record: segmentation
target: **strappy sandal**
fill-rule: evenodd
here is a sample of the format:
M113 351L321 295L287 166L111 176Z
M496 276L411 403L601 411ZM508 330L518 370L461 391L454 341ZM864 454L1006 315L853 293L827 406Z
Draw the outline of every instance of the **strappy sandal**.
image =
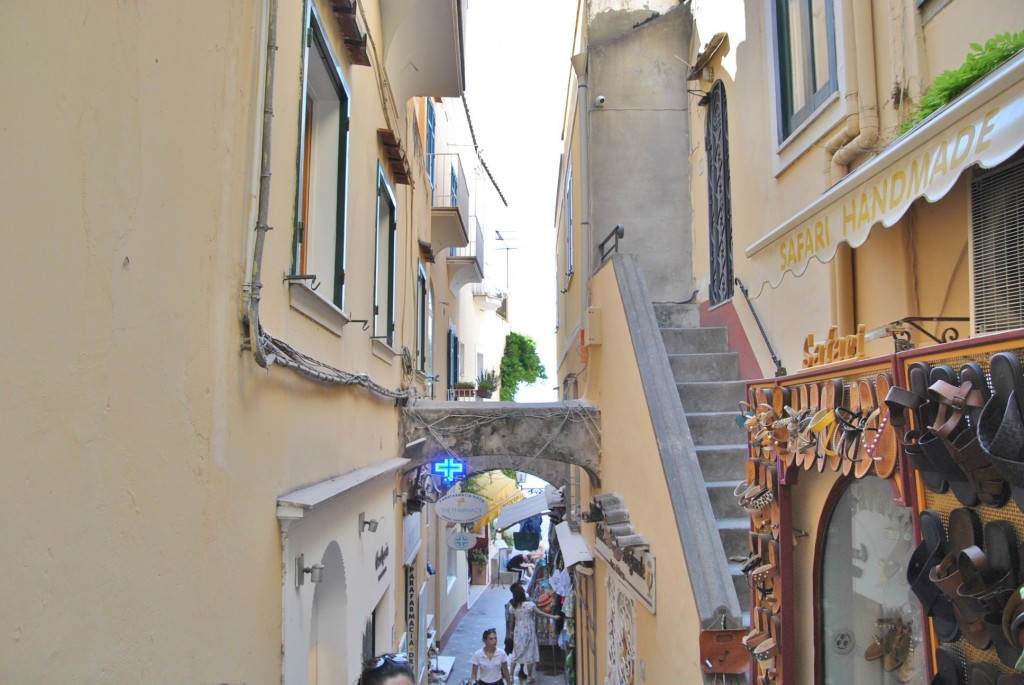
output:
M857 460L853 465L854 476L859 479L869 474L875 466L876 462L873 458L873 446L877 444L877 439L880 429L881 413L876 396L874 383L867 379L863 379L858 382L861 407L861 412L865 415L862 421L862 433L857 453Z
M896 428L892 421L891 410L884 401L892 387L892 378L888 372L880 372L875 379L875 393L879 409L883 408L877 428L873 437L865 450L867 455L874 463L874 469L877 476L881 478L888 478L892 476L896 469L898 462L898 454Z
M1013 525L1006 521L997 520L987 523L984 528L985 552L976 546L969 547L960 552L957 562L963 584L957 589L960 600L958 604L964 614L979 617L984 634L970 641L977 646L984 642L994 644L1001 660L1015 663L1020 654L1011 653L1009 641L999 634L1002 630L994 630L995 626L1001 627L1001 613L1018 584L1019 566L1017 538Z
M895 637L896 619L882 619L875 620L876 632L872 642L865 651L864 656L865 660L869 661L873 661L881 659L892 649L892 645Z
M835 413L837 402L841 401L843 390L842 380L832 379L826 382L821 390L819 410L812 419L811 430L817 433L817 453L813 464L819 472L823 472L827 463L837 456L832 447L833 438L837 428ZM809 470L810 466L805 461L805 468Z
M987 638L984 634L984 626L979 624L983 616L971 611L969 606L963 606L958 590L963 581L958 563L960 552L970 547L977 547L983 544L983 531L981 521L976 512L964 506L953 510L949 513L947 555L929 571L929 578L952 602L954 616L961 631L972 644L988 644Z
M956 412L957 422L951 424L948 407L943 402L949 400L940 391L956 386L957 378L955 371L947 365L939 365L931 368L930 380L931 384L928 389L929 403L935 410L933 421L921 434L918 441L921 448L935 466L943 475L957 499L963 506L976 506L980 503L979 495L971 480L971 473L956 457L951 447L951 439L955 436L959 437L966 425L962 412Z
M930 384L931 367L925 362L914 362L909 365L907 371L909 390L894 385L886 395L885 402L890 411L890 421L898 431L904 431L897 436L902 444L908 462L919 474L925 486L934 493L943 494L949 489L949 483L944 473L938 467L948 468L950 474L955 478L963 478L962 473L951 463L934 464L919 442L925 428L931 424L934 417L934 408L928 401L927 389ZM904 412L908 411L913 418L913 428L908 430Z
M938 640L942 642L955 642L960 636L960 632L950 599L929 579L929 571L941 562L947 553L943 524L938 511L925 510L920 513L918 526L923 536L921 542L912 554L907 567L907 583L918 599L926 615L933 617L934 631Z

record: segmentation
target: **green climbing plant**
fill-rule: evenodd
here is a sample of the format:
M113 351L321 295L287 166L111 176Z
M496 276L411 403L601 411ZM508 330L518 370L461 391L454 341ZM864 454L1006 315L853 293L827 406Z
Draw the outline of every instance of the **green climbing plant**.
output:
M504 352L500 366L501 381L500 386L500 400L505 401L514 401L515 396L521 384L530 384L547 378L546 371L536 351L536 345L531 337L514 332L510 332L506 338Z
M958 69L944 71L938 75L927 91L921 98L913 114L900 128L900 135L904 134L933 113L954 99L971 85L986 75L1015 54L1024 48L1024 32L999 34L989 39L982 45L975 43L969 44L972 52L968 53L964 62Z

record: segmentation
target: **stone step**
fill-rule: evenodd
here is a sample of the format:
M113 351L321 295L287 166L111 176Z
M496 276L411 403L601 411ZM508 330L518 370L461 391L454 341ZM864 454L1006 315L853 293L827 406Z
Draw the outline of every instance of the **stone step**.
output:
M715 519L720 520L742 518L748 514L739 504L739 500L734 493L741 480L730 480L728 481L706 481L706 486Z
M700 326L699 304L680 304L654 303L654 308L659 328L696 328Z
M751 592L749 585L748 577L737 568L732 577L736 591L740 609L744 614L747 619L746 625L749 625L749 612Z
M747 432L736 424L734 412L700 412L687 414L687 419L694 445L732 445L744 443L747 437Z
M743 444L721 445L695 445L695 450L702 473L706 482L723 481L739 481L746 478L746 462L748 454L746 443Z
M711 380L707 381L688 381L676 384L684 410L688 412L721 411L734 411L738 416L739 412L738 402L745 400L745 380Z
M676 355L672 354L668 355L674 378L677 383L696 381L726 381L737 380L739 373L739 365L738 354L733 352L701 353Z
M667 352L671 354L681 354L715 352L728 352L728 332L726 327L708 327L706 328L665 328L661 329L662 338Z
M726 558L737 557L746 558L750 551L750 519L746 516L742 518L731 518L715 519L722 540Z

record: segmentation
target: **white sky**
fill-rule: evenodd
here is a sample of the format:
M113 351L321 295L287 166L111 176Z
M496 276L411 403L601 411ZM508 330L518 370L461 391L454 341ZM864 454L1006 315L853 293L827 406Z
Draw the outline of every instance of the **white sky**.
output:
M569 73L577 0L547 0L529 5L509 0L470 0L466 21L466 96L481 154L508 203L508 208L482 218L486 234L499 230L513 249L504 253L501 242L488 246L487 280L505 288L505 260L508 255L511 329L534 338L549 379L519 390L516 399L521 402L557 401L556 382L555 307L554 210L559 158L562 150L561 131Z

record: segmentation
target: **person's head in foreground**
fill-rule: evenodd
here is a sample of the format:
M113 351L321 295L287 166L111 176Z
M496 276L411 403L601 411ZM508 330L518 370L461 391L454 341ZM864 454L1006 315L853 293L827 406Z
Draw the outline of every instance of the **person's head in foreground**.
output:
M414 671L407 655L403 653L384 654L371 659L365 663L359 680L359 685L415 685Z

